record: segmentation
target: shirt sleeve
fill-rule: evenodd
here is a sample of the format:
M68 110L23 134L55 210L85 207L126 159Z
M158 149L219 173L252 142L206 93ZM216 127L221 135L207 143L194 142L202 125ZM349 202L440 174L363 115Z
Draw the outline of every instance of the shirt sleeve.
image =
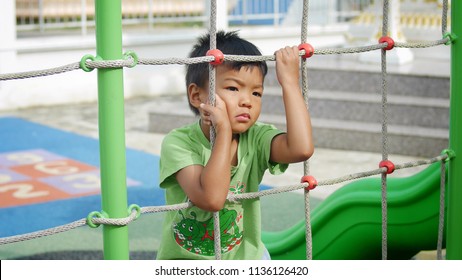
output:
M259 124L256 133L255 138L257 147L260 147L261 151L260 152L261 156L260 157L260 164L268 169L271 174L276 175L284 173L288 167L288 164L277 163L270 161L271 149L271 144L274 137L280 134L285 133L274 126L275 125L264 124Z
M182 134L173 132L167 135L163 140L161 148L160 166L159 183L162 188L168 187L168 182L173 179L173 175L183 168L192 165L199 164L203 165L202 158L195 150L187 135L182 135Z

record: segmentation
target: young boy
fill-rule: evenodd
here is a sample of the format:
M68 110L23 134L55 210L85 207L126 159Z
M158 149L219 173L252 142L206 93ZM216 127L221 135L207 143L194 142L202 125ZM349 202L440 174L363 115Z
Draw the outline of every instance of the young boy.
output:
M297 47L286 47L275 52L277 77L282 89L282 94L286 113L287 133L280 131L273 126L257 122L261 109L264 78L267 72L266 62L226 62L216 67L216 106L208 105L208 63L188 65L186 75L187 95L191 109L200 117L197 122L172 131L165 138L162 144L160 164L160 186L166 190L166 204L183 203L190 200L195 206L184 210L167 212L163 228L163 235L158 254L158 259L214 259L214 237L213 212L219 211L221 237L222 259L262 259L267 252L261 240L261 216L259 199L244 200L236 202L226 201L229 193L257 192L264 173L268 169L273 174L279 174L285 171L289 163L300 162L310 158L314 150L312 138L310 117L305 105L299 84L299 51ZM239 37L236 32L217 32L217 48L225 54L238 55L261 55L260 51L251 43ZM205 56L209 48L209 35L205 35L198 40L189 57ZM216 135L213 148L210 143L210 126L215 128Z

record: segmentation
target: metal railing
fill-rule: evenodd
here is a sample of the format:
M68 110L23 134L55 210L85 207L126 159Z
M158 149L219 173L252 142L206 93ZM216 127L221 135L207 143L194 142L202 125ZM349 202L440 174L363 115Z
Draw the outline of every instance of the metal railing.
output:
M95 24L94 19L95 15L94 0L16 0L17 31L38 31L43 32L47 30L64 29L81 29L82 34L86 33L88 28L93 28ZM207 11L211 1L205 0L122 0L122 22L123 26L138 25L148 28L159 26L204 26L207 22ZM228 20L230 25L299 25L297 13L302 2L297 0L228 0ZM339 22L345 22L357 15L371 4L374 0L312 0L310 4L311 23L324 25Z
M80 28L85 35L87 28L95 26L95 7L94 0L16 0L16 8L17 30L19 31L37 30L42 32L46 30L59 29ZM206 19L204 14L206 2L203 0L124 0L122 3L122 19L123 25L139 25L143 24L154 25L160 23L190 24L195 22L203 23Z

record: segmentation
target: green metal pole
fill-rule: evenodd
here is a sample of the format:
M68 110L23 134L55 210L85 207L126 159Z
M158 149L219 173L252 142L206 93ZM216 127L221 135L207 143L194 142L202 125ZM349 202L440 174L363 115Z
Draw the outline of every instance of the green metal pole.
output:
M127 207L126 173L124 107L123 74L123 69L98 69L98 78L99 130L102 196L102 205L103 213L109 218L123 218L128 216ZM96 18L96 35L97 55L104 60L122 59L122 43L121 0L96 0L95 4ZM128 232L128 226L109 226L105 225L103 229L104 259L129 259Z
M451 45L451 53L450 112L450 125L449 148L455 153L455 157L449 161L449 174L447 227L446 254L446 259L451 260L462 260L462 105L462 43L460 39L462 35L462 3L459 1L451 1L451 36L454 39Z

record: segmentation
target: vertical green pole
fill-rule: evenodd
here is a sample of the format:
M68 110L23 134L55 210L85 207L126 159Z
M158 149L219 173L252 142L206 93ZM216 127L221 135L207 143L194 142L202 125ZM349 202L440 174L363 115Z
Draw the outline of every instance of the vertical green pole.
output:
M123 69L98 69L98 82L99 130L102 196L102 208L105 215L109 218L123 218L128 216L127 209L125 138L124 111ZM95 0L96 19L96 35L97 55L104 60L122 59L122 43L121 0ZM103 229L104 259L129 259L128 236L128 226L109 226L105 225Z
M462 35L462 18L457 18L462 16L462 3L459 1L451 1L451 32L454 39L451 46L451 79L450 86L451 90L450 99L450 131L449 146L450 150L454 151L456 156L449 162L449 176L447 225L446 256L447 260L462 260L462 105L462 81L461 77L462 73L462 43L460 39Z

